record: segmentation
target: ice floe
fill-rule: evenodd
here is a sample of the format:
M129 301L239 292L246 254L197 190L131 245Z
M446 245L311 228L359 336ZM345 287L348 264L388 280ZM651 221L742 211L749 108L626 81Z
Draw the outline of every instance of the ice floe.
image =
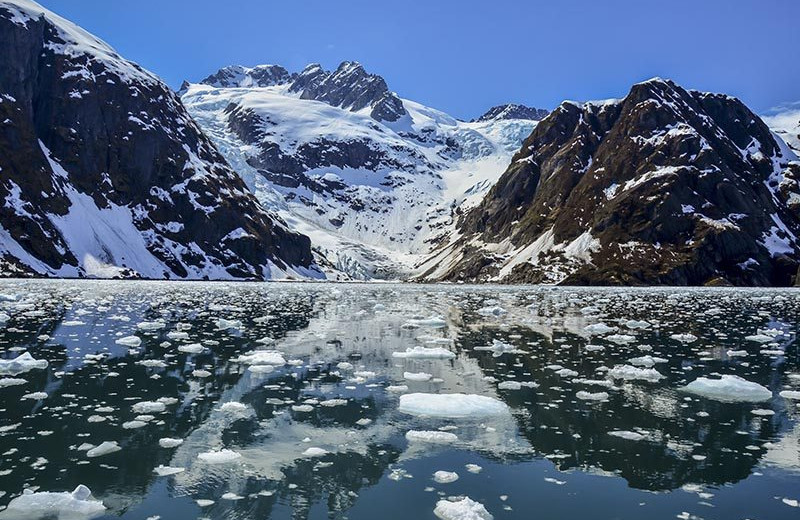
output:
M399 410L410 415L421 416L456 418L482 417L507 414L509 410L508 406L498 399L486 396L471 394L446 394L412 393L400 396Z
M687 385L681 389L682 391L718 401L727 402L762 402L771 399L772 395L771 391L760 384L746 380L738 376L732 375L723 375L718 379L712 379L705 377L700 377Z

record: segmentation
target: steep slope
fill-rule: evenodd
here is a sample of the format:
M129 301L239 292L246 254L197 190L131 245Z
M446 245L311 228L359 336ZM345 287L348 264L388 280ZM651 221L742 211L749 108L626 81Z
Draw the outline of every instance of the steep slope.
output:
M582 284L684 284L788 285L797 271L800 227L800 165L791 151L739 100L723 95L687 91L672 82L656 79L635 85L624 99L595 103L564 103L538 125L498 182L479 205L461 217L457 226L460 237L440 250L420 268L424 279Z
M267 214L186 112L179 99L158 78L116 54L107 44L29 0L2 0L0 8L0 122L0 201L0 275L15 275L232 279L263 279L291 275L322 276L314 265L308 238L293 232Z
M323 262L353 278L401 278L452 230L458 208L473 206L496 180L537 121L521 119L501 119L471 123L461 122L443 113L408 100L391 101L385 82L353 62L345 62L330 74L313 64L298 74L290 74L279 84L262 86L249 70L265 70L268 66L248 68L229 67L209 77L208 84L186 85L182 98L190 112L264 205L277 212L291 227L309 235Z

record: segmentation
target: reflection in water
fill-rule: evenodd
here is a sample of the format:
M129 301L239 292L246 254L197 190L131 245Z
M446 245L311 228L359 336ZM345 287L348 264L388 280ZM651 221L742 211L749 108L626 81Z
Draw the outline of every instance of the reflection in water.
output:
M107 518L374 518L431 518L437 500L470 495L498 518L529 518L532 510L553 516L584 514L599 518L675 517L726 518L733 512L777 519L796 514L798 455L797 402L792 391L800 389L796 337L800 301L794 291L736 290L603 289L373 285L30 281L5 281L0 286L0 357L9 360L26 351L50 366L11 376L25 381L0 383L0 504L5 506L23 491L68 491L83 483L106 507ZM398 395L409 392L478 394L502 400L511 409L507 415L461 419L409 416L398 411ZM721 402L683 392L679 389L700 376L736 375L770 389L773 398L759 403ZM406 439L409 430L450 432L458 439L445 444ZM456 355L425 358L392 356L413 347L446 349ZM88 449L113 440L122 450L89 458ZM460 477L453 483L436 483L431 476L437 470L455 471ZM267 364L249 364L255 350L271 350ZM216 465L197 457L220 458L221 453L236 459ZM613 497L605 509L599 496Z

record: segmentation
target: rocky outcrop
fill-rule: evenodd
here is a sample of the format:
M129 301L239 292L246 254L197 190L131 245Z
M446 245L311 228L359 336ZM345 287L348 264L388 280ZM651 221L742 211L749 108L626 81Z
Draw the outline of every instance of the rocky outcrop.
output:
M5 51L0 56L0 173L0 275L16 275L172 278L259 279L297 274L319 276L312 259L309 238L292 232L265 211L187 113L177 96L155 76L126 60L97 38L28 0L0 0L0 44Z
M505 104L494 106L481 116L474 121L479 122L507 119L523 119L539 121L545 118L549 113L547 110L530 107L519 104Z
M424 279L578 284L759 285L791 285L797 270L800 248L797 237L800 232L800 164L786 145L774 137L767 126L740 101L729 96L685 90L671 81L656 79L635 85L624 99L582 104L565 102L539 124L503 175L478 206L462 215L458 224L459 237L422 266Z
M323 70L319 64L310 64L295 78L290 87L290 91L299 93L301 98L322 101L334 106L354 111L370 108L370 116L377 121L395 121L406 114L403 104L397 95L389 91L385 80L380 76L367 73L360 63L349 61L341 63L337 69L331 73Z
M261 65L253 67L246 67L238 65L223 68L201 81L201 83L216 87L224 88L239 87L265 87L285 84L291 81L292 77L286 69L278 65Z

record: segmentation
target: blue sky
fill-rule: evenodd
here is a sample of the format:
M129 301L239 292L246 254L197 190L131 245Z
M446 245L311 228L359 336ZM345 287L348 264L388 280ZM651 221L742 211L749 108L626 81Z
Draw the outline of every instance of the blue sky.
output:
M687 87L727 93L741 98L758 113L800 99L800 68L797 61L800 44L800 1L796 0L450 0L418 0L406 2L351 0L225 0L149 0L123 1L95 0L39 0L43 5L103 38L124 55L160 75L174 88L184 79L197 81L226 64L278 63L294 71L313 61L332 69L342 60L359 60L368 70L385 76L390 88L403 96L467 119L477 116L492 104L518 102L551 109L564 99L585 100L624 96L632 83L654 76L668 77Z

